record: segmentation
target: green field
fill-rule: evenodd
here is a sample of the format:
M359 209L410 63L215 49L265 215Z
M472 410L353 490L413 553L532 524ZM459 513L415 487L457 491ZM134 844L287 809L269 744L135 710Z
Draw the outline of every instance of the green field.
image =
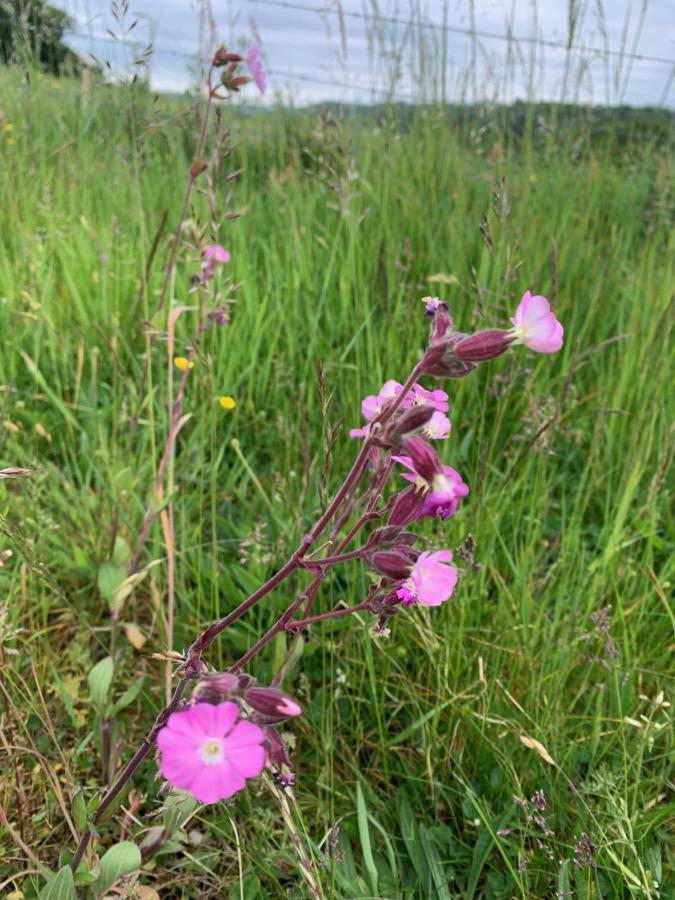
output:
M559 107L524 108L516 123L500 107L463 114L430 108L320 117L319 110L252 112L237 107L223 111L234 149L215 194L223 223L214 235L205 180L193 196L170 298L189 305L198 256L189 246L200 227L232 252L222 295L233 298L230 325L207 332L187 382L184 424L167 481L174 512L176 592L172 649L182 652L205 624L233 608L287 558L348 469L356 449L346 430L360 424L359 400L391 377L402 381L425 347L427 329L420 297L444 296L461 331L505 325L525 289L548 296L567 333L563 351L548 358L519 347L461 380L441 384L450 395L453 432L441 451L472 488L458 515L427 535L453 551L473 534L480 571L467 572L452 600L437 610L414 608L395 617L390 638L373 637L367 614L315 625L285 687L306 709L288 726L297 781L288 810L326 898L414 898L607 898L673 896L672 824L673 522L667 487L673 448L673 177L668 116L611 117L569 116ZM112 721L110 770L126 762L149 729L167 691L167 615L167 544L158 518L142 553L145 576L128 597L113 629L106 595L110 560L124 569L143 522L166 438L169 400L166 313L154 314L195 142L198 113L186 100L158 100L138 89L24 78L8 69L0 75L0 467L26 467L30 474L0 484L0 896L37 897L42 866L55 871L70 860L78 832L75 794L90 802L102 783L101 725L86 679L96 661L114 655L111 702L136 685ZM121 891L124 897L309 897L290 831L276 798L258 781L225 805L165 813L152 756L111 818L101 825L89 862L123 837L139 844L172 815L172 838ZM296 576L220 637L207 659L225 669L272 624L307 580ZM362 600L372 576L359 564L335 568L317 602L317 612ZM249 669L265 684L285 651L277 641ZM189 312L178 319L175 355L187 355L196 320ZM528 798L545 792L544 830L513 797ZM585 832L594 846L594 864L586 866L574 846ZM237 399L232 412L219 407L221 394Z

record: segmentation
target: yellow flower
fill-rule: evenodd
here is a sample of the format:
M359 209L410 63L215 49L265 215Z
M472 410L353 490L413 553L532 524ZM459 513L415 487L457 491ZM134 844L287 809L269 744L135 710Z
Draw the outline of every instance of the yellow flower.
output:
M194 362L184 357L175 357L174 362L175 366L181 371L184 371L188 369L192 369L194 366Z
M11 146L15 144L16 142L14 138L8 138L6 142L7 144L7 145Z
M14 127L12 123L6 122L3 128L4 132L8 133L12 132Z
M236 401L230 396L221 396L219 399L219 403L222 408L227 411L233 410L236 406Z

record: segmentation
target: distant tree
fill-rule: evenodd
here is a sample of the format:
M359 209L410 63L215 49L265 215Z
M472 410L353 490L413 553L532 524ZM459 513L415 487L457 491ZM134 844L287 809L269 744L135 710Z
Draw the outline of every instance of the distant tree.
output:
M66 69L71 72L81 70L82 63L75 53L63 42L64 33L73 23L68 14L51 6L43 0L0 0L0 64L18 63L38 65L43 69L54 74L60 74Z

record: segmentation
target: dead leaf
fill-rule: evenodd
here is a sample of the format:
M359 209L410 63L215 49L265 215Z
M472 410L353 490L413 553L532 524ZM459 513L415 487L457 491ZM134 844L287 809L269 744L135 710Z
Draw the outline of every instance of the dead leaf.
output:
M534 749L545 762L555 766L556 764L554 760L550 755L545 747L537 740L528 736L521 735L520 740L523 745L530 749Z
M137 624L129 622L124 624L125 635L129 641L136 650L141 650L148 640Z

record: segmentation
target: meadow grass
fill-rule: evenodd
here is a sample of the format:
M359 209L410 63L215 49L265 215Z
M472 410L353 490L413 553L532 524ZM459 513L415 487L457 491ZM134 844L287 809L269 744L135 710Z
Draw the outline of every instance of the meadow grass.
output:
M516 351L449 385L453 433L443 453L471 486L470 498L444 529L443 544L455 549L472 533L481 570L467 573L450 604L396 616L389 639L373 637L367 616L316 626L286 687L306 708L292 727L297 783L290 809L327 897L547 898L569 890L581 898L666 897L673 884L666 840L672 815L672 525L666 482L672 455L672 173L668 146L645 134L557 126L557 115L528 115L520 132L507 127L498 108L457 122L438 108L318 122L318 111L226 112L236 148L229 165L244 172L225 188L241 217L226 223L218 237L233 255L228 273L240 283L229 326L209 331L187 385L186 410L193 416L179 437L176 463L177 651L271 574L313 522L323 497L339 483L356 450L345 431L360 422L359 398L409 370L426 343L422 295L444 296L461 331L505 323L525 289L547 294L566 329L566 347L552 359ZM39 864L55 870L75 844L71 802L80 788L88 801L101 784L100 730L87 686L87 673L110 649L110 613L99 582L101 565L135 545L166 434L166 352L161 338L151 346L148 333L194 141L195 112L184 102L154 100L141 91L94 86L86 99L77 84L37 78L28 84L9 71L1 76L0 125L13 124L0 141L0 403L0 465L32 468L24 479L4 482L0 499L2 560L0 802L13 831L1 830L0 892L37 896ZM137 883L166 897L301 897L307 894L278 804L264 785L251 786L230 804L202 808L144 870ZM112 697L136 682L140 692L115 720L116 760L126 761L149 728L165 697L164 626L166 548L158 522L144 553L149 572L127 601L120 617L148 639L140 650L119 633ZM126 834L140 842L158 807L156 765L147 762L116 815L101 828L101 849ZM273 594L217 641L208 662L225 668L276 620L290 596ZM341 566L322 592L318 610L362 599L369 583L366 571ZM513 801L544 790L548 835ZM281 642L257 659L250 670L264 682L285 650ZM594 866L575 866L575 842L585 832L596 848ZM187 303L191 264L180 265L173 296ZM196 195L190 219L207 220L206 198ZM178 322L179 349L192 340L188 316ZM325 430L345 425L328 454ZM217 405L221 393L238 400L231 413Z

